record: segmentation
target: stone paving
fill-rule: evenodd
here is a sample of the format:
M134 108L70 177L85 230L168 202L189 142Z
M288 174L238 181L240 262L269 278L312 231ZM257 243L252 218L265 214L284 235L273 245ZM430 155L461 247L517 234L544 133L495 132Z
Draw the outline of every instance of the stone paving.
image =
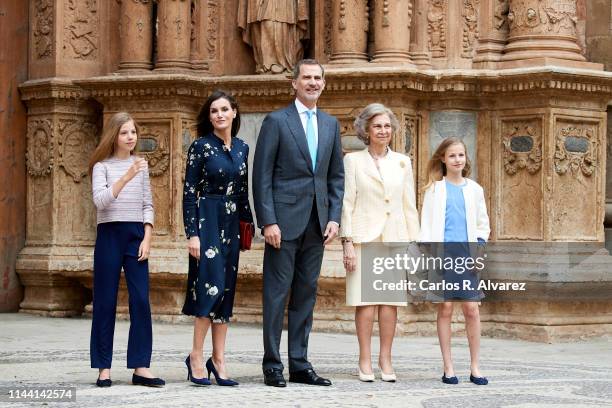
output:
M310 345L310 358L317 372L333 381L332 387L316 387L289 383L284 390L263 385L260 364L262 354L261 329L256 326L234 325L230 327L227 349L227 364L232 376L241 383L239 387L195 387L186 381L186 370L183 362L190 348L192 327L188 324L154 323L154 351L152 369L168 382L164 389L152 389L130 385L131 371L125 368L125 353L129 323L117 321L112 388L101 389L94 385L97 372L89 367L89 341L90 321L86 319L53 319L20 314L0 314L0 387L35 386L75 386L77 390L77 403L49 403L48 406L108 407L197 407L201 406L282 407L512 407L585 407L612 406L612 339L597 339L576 343L546 344L484 338L482 342L482 371L490 380L489 386L476 386L469 382L469 355L465 338L457 336L453 342L454 359L460 384L456 386L441 384L441 360L436 337L397 337L394 347L394 364L398 377L398 383L360 383L357 377L357 342L354 336L346 334L312 333ZM0 406L12 407L29 406L42 406L42 402L30 403L0 402ZM286 350L286 332L282 340ZM210 350L209 338L205 350ZM374 338L374 350L378 339Z

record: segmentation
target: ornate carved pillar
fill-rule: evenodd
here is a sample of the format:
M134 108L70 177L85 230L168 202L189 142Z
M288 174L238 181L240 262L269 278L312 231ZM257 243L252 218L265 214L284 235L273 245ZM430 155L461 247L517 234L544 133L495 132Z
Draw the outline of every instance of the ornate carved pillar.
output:
M415 0L415 5L414 9L413 22L411 33L410 56L413 62L417 67L426 69L431 67L431 56L427 46L428 39L427 30L427 20L428 0Z
M185 69L191 68L190 56L191 50L191 1L183 0L158 0L158 19L157 56L156 69L168 70Z
M504 50L503 61L511 61L526 60L545 57L565 60L586 61L577 43L576 26L577 21L576 8L576 0L509 0L509 10L508 15L509 33L508 42Z
M152 43L153 29L152 25L153 7L152 0L120 0L121 4L121 19L120 26L121 48L121 57L119 66L119 70L150 70L152 67Z
M373 27L374 33L374 45L373 62L400 62L411 63L409 54L410 40L410 30L412 14L412 5L411 0L374 0L372 4L374 9Z
M474 59L474 68L496 68L496 62L500 61L507 40L508 32L508 24L507 17L509 10L509 0L484 0L481 2L479 28L480 33L478 41L478 46L476 50L476 55Z
M334 0L332 5L333 9L332 18L332 53L330 61L333 63L358 63L368 60L367 49L367 35L369 18L367 0Z

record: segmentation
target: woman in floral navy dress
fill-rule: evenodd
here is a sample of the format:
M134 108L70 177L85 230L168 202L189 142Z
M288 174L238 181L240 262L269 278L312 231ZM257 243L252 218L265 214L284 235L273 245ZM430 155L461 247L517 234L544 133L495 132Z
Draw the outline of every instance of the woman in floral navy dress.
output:
M188 152L183 195L183 216L186 234L189 240L189 270L186 297L182 312L187 315L195 316L193 344L192 351L185 361L189 379L197 385L209 385L211 371L219 385L238 385L226 376L224 356L227 324L232 314L240 248L239 221L253 222L248 199L248 174L247 163L249 151L248 145L236 136L240 126L240 116L237 103L232 96L222 91L216 91L207 99L198 116L197 123L198 138L191 144ZM207 377L204 371L203 345L206 334L212 323L212 356L206 362Z

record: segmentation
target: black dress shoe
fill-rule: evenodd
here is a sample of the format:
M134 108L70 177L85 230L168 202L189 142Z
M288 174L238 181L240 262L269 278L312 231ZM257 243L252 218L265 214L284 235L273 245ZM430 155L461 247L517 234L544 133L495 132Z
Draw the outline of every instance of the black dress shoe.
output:
M106 379L102 379L98 378L96 382L96 385L99 387L110 387L112 384L112 382L110 378Z
M264 370L264 380L265 384L269 386L280 387L286 387L286 382L281 370L279 369L272 368Z
M289 382L301 383L310 385L329 386L332 384L330 380L321 377L317 375L313 369L300 370L302 371L290 372Z
M150 378L144 377L134 374L133 375L132 380L132 384L135 385L139 385L151 387L163 387L165 386L165 382L163 379L159 378Z

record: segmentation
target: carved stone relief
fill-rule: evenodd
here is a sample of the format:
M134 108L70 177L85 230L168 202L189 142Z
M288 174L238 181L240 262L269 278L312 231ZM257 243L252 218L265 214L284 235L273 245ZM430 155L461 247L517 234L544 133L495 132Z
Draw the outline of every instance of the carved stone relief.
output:
M508 24L507 23L507 19L509 11L509 7L508 0L495 0L494 8L493 25L497 30L502 30L507 29Z
M35 57L39 59L50 58L53 54L53 28L54 24L53 19L53 1L49 0L36 0L34 4L34 11L35 13L33 27Z
M60 121L59 126L59 143L58 147L59 155L59 166L63 167L67 174L70 175L75 183L79 183L88 173L88 161L91 154L95 149L97 142L96 138L97 130L95 125L89 122L69 120L71 121Z
M327 57L330 58L332 54L332 29L333 1L325 1L324 10L324 52Z
M180 164L181 172L181 181L184 181L184 170L186 166L186 159L189 148L191 144L197 136L197 122L188 120L183 120L181 127L182 131L181 140L182 147L181 150L181 166Z
M462 52L462 57L467 58L473 58L476 40L478 39L479 33L478 25L479 15L480 0L463 0L463 7L462 11L463 25Z
M553 158L552 196L557 204L553 207L551 223L553 239L570 240L598 240L598 232L602 221L599 214L604 214L599 198L601 185L600 180L603 169L598 169L601 164L599 160L599 133L598 124L594 122L587 122L577 116L575 119L556 119L554 129L555 152Z
M219 10L219 0L208 0L207 3L208 7L207 16L207 48L209 59L214 60L219 59L218 52L218 35L220 31Z
M575 36L577 19L576 10L576 0L511 0L510 9L507 17L510 28L513 32L513 35L519 35L523 33L543 33Z
M448 5L447 0L432 0L429 5L429 10L427 15L429 42L429 49L432 57L442 57L446 56L446 40L447 18L447 9Z
M337 113L334 115L338 118L340 130L342 148L344 153L347 153L364 149L366 146L357 136L357 134L354 128L354 123L355 119L359 114L362 108L356 108L347 113L345 112L341 114Z
M145 157L148 162L150 180L155 211L155 235L169 235L172 223L172 215L173 208L171 170L169 172L170 164L170 138L172 130L172 122L168 120L149 121L145 120L139 120L140 127L140 131L138 143L138 154Z
M166 128L158 125L141 125L138 143L138 150L141 155L144 155L148 163L149 170L149 174L154 177L162 175L168 169L170 162L169 135Z
M542 145L543 141L542 128L542 117L532 117L528 118L509 118L501 120L500 131L500 153L503 159L500 168L499 198L498 239L519 239L540 240L544 239L542 184L543 175L542 169Z
M64 17L64 42L63 47L67 54L70 58L88 60L96 60L99 46L99 27L98 0L68 0L65 2Z
M531 174L535 174L540 170L542 163L542 144L541 135L538 125L539 121L521 121L517 122L505 122L502 136L503 158L503 164L505 172L509 175L516 175L520 170L525 169Z
M579 172L588 177L592 176L598 164L597 159L598 144L596 131L593 126L566 123L558 127L556 138L554 161L554 166L556 173L561 175L569 172L575 175Z
M404 115L403 128L404 138L403 149L402 153L407 154L410 158L413 164L413 167L417 165L415 163L416 157L416 147L418 135L418 121L417 117L412 116Z
M30 120L28 124L27 143L26 162L28 174L36 177L50 174L53 164L52 152L53 148L53 137L51 120L45 119L43 120Z

